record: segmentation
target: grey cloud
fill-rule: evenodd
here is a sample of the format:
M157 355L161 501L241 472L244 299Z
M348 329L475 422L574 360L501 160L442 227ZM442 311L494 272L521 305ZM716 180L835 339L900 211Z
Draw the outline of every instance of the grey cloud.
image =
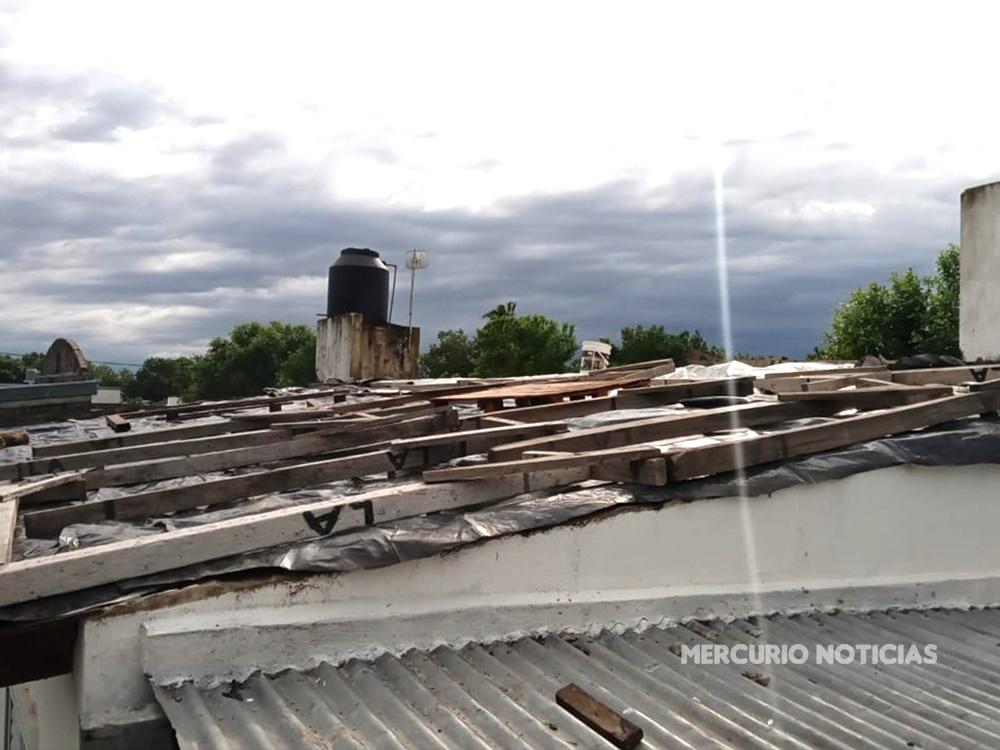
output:
M4 232L0 255L11 274L38 267L39 248L49 242L46 262L68 270L26 284L20 293L66 305L188 305L201 311L196 319L159 322L135 342L113 346L88 338L88 331L49 330L50 335L75 334L93 357L140 359L152 352L182 350L227 332L238 321L280 319L311 323L324 303L323 293L263 293L290 277L311 276L320 289L328 267L343 246L371 246L398 262L407 248L422 247L431 251L432 267L418 275L415 318L424 328L425 344L440 328L477 328L482 312L507 299L517 299L520 308L575 322L579 337L615 336L623 325L660 323L672 329L698 329L715 342L722 336L716 273L712 179L709 173L690 173L653 192L623 181L588 190L510 200L488 216L459 211L423 211L331 203L314 189L319 177L282 164L283 144L279 137L258 132L205 155L209 178L173 177L131 182L102 175L68 171L42 178L23 177L0 184L0 214L13 217ZM791 173L776 171L743 157L727 175L731 308L737 350L802 356L818 343L833 308L854 287L908 265L929 272L938 248L957 238L957 183L942 185L895 179L846 163ZM175 251L186 242L231 248L239 257L202 268L144 272L135 261ZM774 201L796 207L810 201L872 201L880 210L868 220L787 218L767 209ZM37 348L45 344L3 331L1 349ZM58 243L91 237L88 253L80 255ZM402 319L407 286L402 275L397 296L397 319ZM83 283L78 267L98 276Z
M77 118L53 129L52 134L59 139L82 142L112 141L117 139L119 129L142 130L153 126L170 108L156 89L147 86L100 89L87 96L83 113Z

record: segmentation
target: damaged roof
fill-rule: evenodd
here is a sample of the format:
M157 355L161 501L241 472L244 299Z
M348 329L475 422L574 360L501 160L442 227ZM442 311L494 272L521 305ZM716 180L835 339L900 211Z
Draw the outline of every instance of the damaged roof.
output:
M97 606L122 596L230 572L279 567L304 571L335 571L377 566L434 553L477 539L552 525L617 505L771 492L782 487L901 463L954 464L997 461L1000 432L994 422L975 418L1000 407L1000 366L889 372L878 368L734 373L693 368L675 372L671 362L657 362L525 383L410 384L390 393L346 386L225 402L142 408L99 426L93 423L40 426L32 431L32 444L0 452L0 485L3 549L16 553L0 571L0 619L38 619ZM575 399L583 387L592 398Z

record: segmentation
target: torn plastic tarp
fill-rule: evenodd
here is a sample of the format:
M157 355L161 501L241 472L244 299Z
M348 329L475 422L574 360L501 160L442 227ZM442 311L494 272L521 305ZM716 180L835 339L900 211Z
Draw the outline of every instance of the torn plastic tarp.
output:
M433 555L481 540L555 526L600 511L631 504L683 501L739 495L760 496L794 485L822 482L876 469L905 464L936 466L1000 463L1000 425L996 420L976 418L793 460L748 469L742 478L731 472L661 487L588 483L583 486L528 494L463 512L443 512L396 521L308 542L251 552L72 594L0 609L0 620L36 619L88 609L126 597L220 575L263 569L332 573L384 566ZM345 487L323 490L307 490L262 498L250 503L184 517L164 518L141 525L118 522L67 527L63 535L76 534L82 543L113 541L135 535L157 533L183 525L196 525L276 506L268 503L290 505L345 495ZM363 490L364 485L352 487L353 492Z

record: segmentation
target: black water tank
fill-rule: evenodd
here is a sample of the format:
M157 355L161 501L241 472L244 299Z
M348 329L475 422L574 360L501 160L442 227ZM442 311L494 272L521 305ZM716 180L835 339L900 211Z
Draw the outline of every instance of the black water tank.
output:
M342 250L339 258L329 269L328 285L327 316L356 312L363 313L366 323L373 325L384 325L388 323L389 292L390 275L388 267L380 260L378 253L369 249L347 248Z

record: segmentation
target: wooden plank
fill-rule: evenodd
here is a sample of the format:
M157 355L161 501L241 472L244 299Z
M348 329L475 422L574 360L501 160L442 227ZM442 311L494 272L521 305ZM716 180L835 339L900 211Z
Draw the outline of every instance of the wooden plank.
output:
M463 447L462 454L467 455L482 452L493 446L513 440L518 440L566 432L568 428L563 422L542 422L530 424L519 424L473 430L459 431L429 436L394 440L391 444L394 451L450 444L459 444Z
M148 444L246 431L257 429L252 425L246 425L228 420L180 427L150 430L100 438L70 441L34 446L32 452L33 458L39 458Z
M996 411L1000 405L1000 390L973 394L952 396L920 404L898 407L888 411L844 418L832 423L792 429L764 436L681 451L665 455L669 481L677 481L834 449L982 413Z
M235 449L189 456L178 457L92 470L87 475L88 487L92 489L141 483L225 470L288 459L320 454L339 449L351 447L402 435L416 436L450 429L456 418L448 411L437 415L418 417L389 426L374 426L372 430L345 434L334 433L328 435L318 432L267 445Z
M430 483L464 481L502 477L507 475L556 470L585 466L590 467L605 464L616 464L653 458L661 455L659 449L648 447L628 447L601 451L594 451L503 462L477 464L466 466L427 470L423 474L424 481Z
M911 385L959 385L967 381L986 382L1000 378L1000 365L970 365L967 366L905 370L896 370L891 373L893 382Z
M778 397L781 402L834 402L840 404L844 409L851 407L862 409L880 409L932 400L952 395L954 390L949 386L928 386L924 387L871 387L852 390L781 393Z
M288 403L316 398L324 398L339 395L346 393L348 389L340 388L322 390L309 393L300 393L286 394L279 396L265 396L225 400L214 402L197 402L175 406L160 406L148 407L131 411L121 412L117 415L127 419L136 417L159 416L174 417L199 413L216 413L259 406Z
M967 388L972 392L1000 389L1000 378L997 379L989 380L983 382L969 381L961 383L961 385Z
M675 366L672 359L643 363L638 363L633 366L624 366L625 369L617 368L607 368L600 370L594 370L587 373L590 379L597 380L617 379L626 376L635 376L644 379L650 379L658 377L674 372Z
M602 380L590 379L581 380L567 379L557 382L521 382L458 394L432 397L434 401L444 402L461 401L497 401L510 399L559 398L582 396L593 393L602 393L608 390L648 381L650 379L640 372L633 375L625 374L615 379Z
M508 408L498 412L493 412L488 415L473 415L462 418L462 424L477 423L482 419L490 419L499 418L516 420L525 423L563 419L568 419L611 410L615 408L615 397L606 396L537 406Z
M575 684L571 683L557 691L556 696L557 704L616 747L625 750L631 750L641 743L644 735L643 730L615 711L586 692Z
M498 416L524 422L533 422L575 418L608 411L628 409L651 408L672 404L691 398L724 395L735 387L737 395L751 395L753 391L753 378L730 379L726 378L621 390L614 396L600 397L541 406L512 408L490 414L490 418ZM476 424L480 417L476 415L462 419L463 424Z
M811 416L833 414L836 407L820 404L779 404L768 402L761 402L731 407L689 411L681 414L626 422L575 431L562 435L525 440L495 447L489 451L490 461L508 461L518 458L525 450L554 450L571 451L600 450L663 440L735 428L755 426Z
M24 499L51 489L79 481L85 476L85 472L77 471L28 482L22 482L15 484L0 485L0 502L15 498Z
M13 553L13 546L17 522L19 500L17 496L0 500L0 568L11 561Z
M202 453L210 453L241 448L270 445L292 439L291 431L261 430L186 440L180 440L64 455L57 457L0 465L0 479L14 479L75 469L102 467L179 456L189 456Z
M661 457L619 464L615 463L591 467L591 479L656 486L662 486L667 484L666 461Z
M883 378L889 378L889 370L883 370L872 374L854 375L826 376L821 375L796 377L783 379L758 380L757 387L763 391L777 394L791 392L821 391L834 390L854 385L859 387L868 377Z
M260 473L223 479L191 486L144 493L25 513L23 519L27 536L38 539L53 538L66 526L76 523L95 523L107 520L133 520L202 507L207 507L242 498L303 488L333 481L393 471L402 468L386 449L352 456L306 463Z
M738 377L736 378L726 378L710 379L679 384L670 384L626 389L619 393L619 397L630 397L654 394L660 394L674 398L673 402L679 402L687 399L712 396L751 396L754 391L754 377ZM668 400L660 403L670 403Z
M80 472L75 476L71 474L60 474L56 476L61 479L70 479L66 483L33 492L20 498L20 507L22 511L27 507L35 507L44 505L86 502L88 493L85 476Z
M761 376L765 380L793 377L800 376L817 376L822 375L826 376L835 375L867 374L884 371L886 369L884 365L877 366L853 367L841 367L795 371L776 372L766 373Z
M492 415L480 415L479 417L480 427L474 429L482 429L486 427L512 425L520 425L526 423L517 420L494 416Z
M125 418L120 415L114 414L110 414L105 417L106 425L111 428L113 432L118 433L127 432L131 430L131 423Z
M39 599L269 547L300 542L406 517L482 504L511 497L523 492L571 484L588 478L587 470L572 469L538 474L529 477L513 476L491 481L433 485L417 482L394 486L333 501L320 501L224 521L16 562L0 568L0 606Z

